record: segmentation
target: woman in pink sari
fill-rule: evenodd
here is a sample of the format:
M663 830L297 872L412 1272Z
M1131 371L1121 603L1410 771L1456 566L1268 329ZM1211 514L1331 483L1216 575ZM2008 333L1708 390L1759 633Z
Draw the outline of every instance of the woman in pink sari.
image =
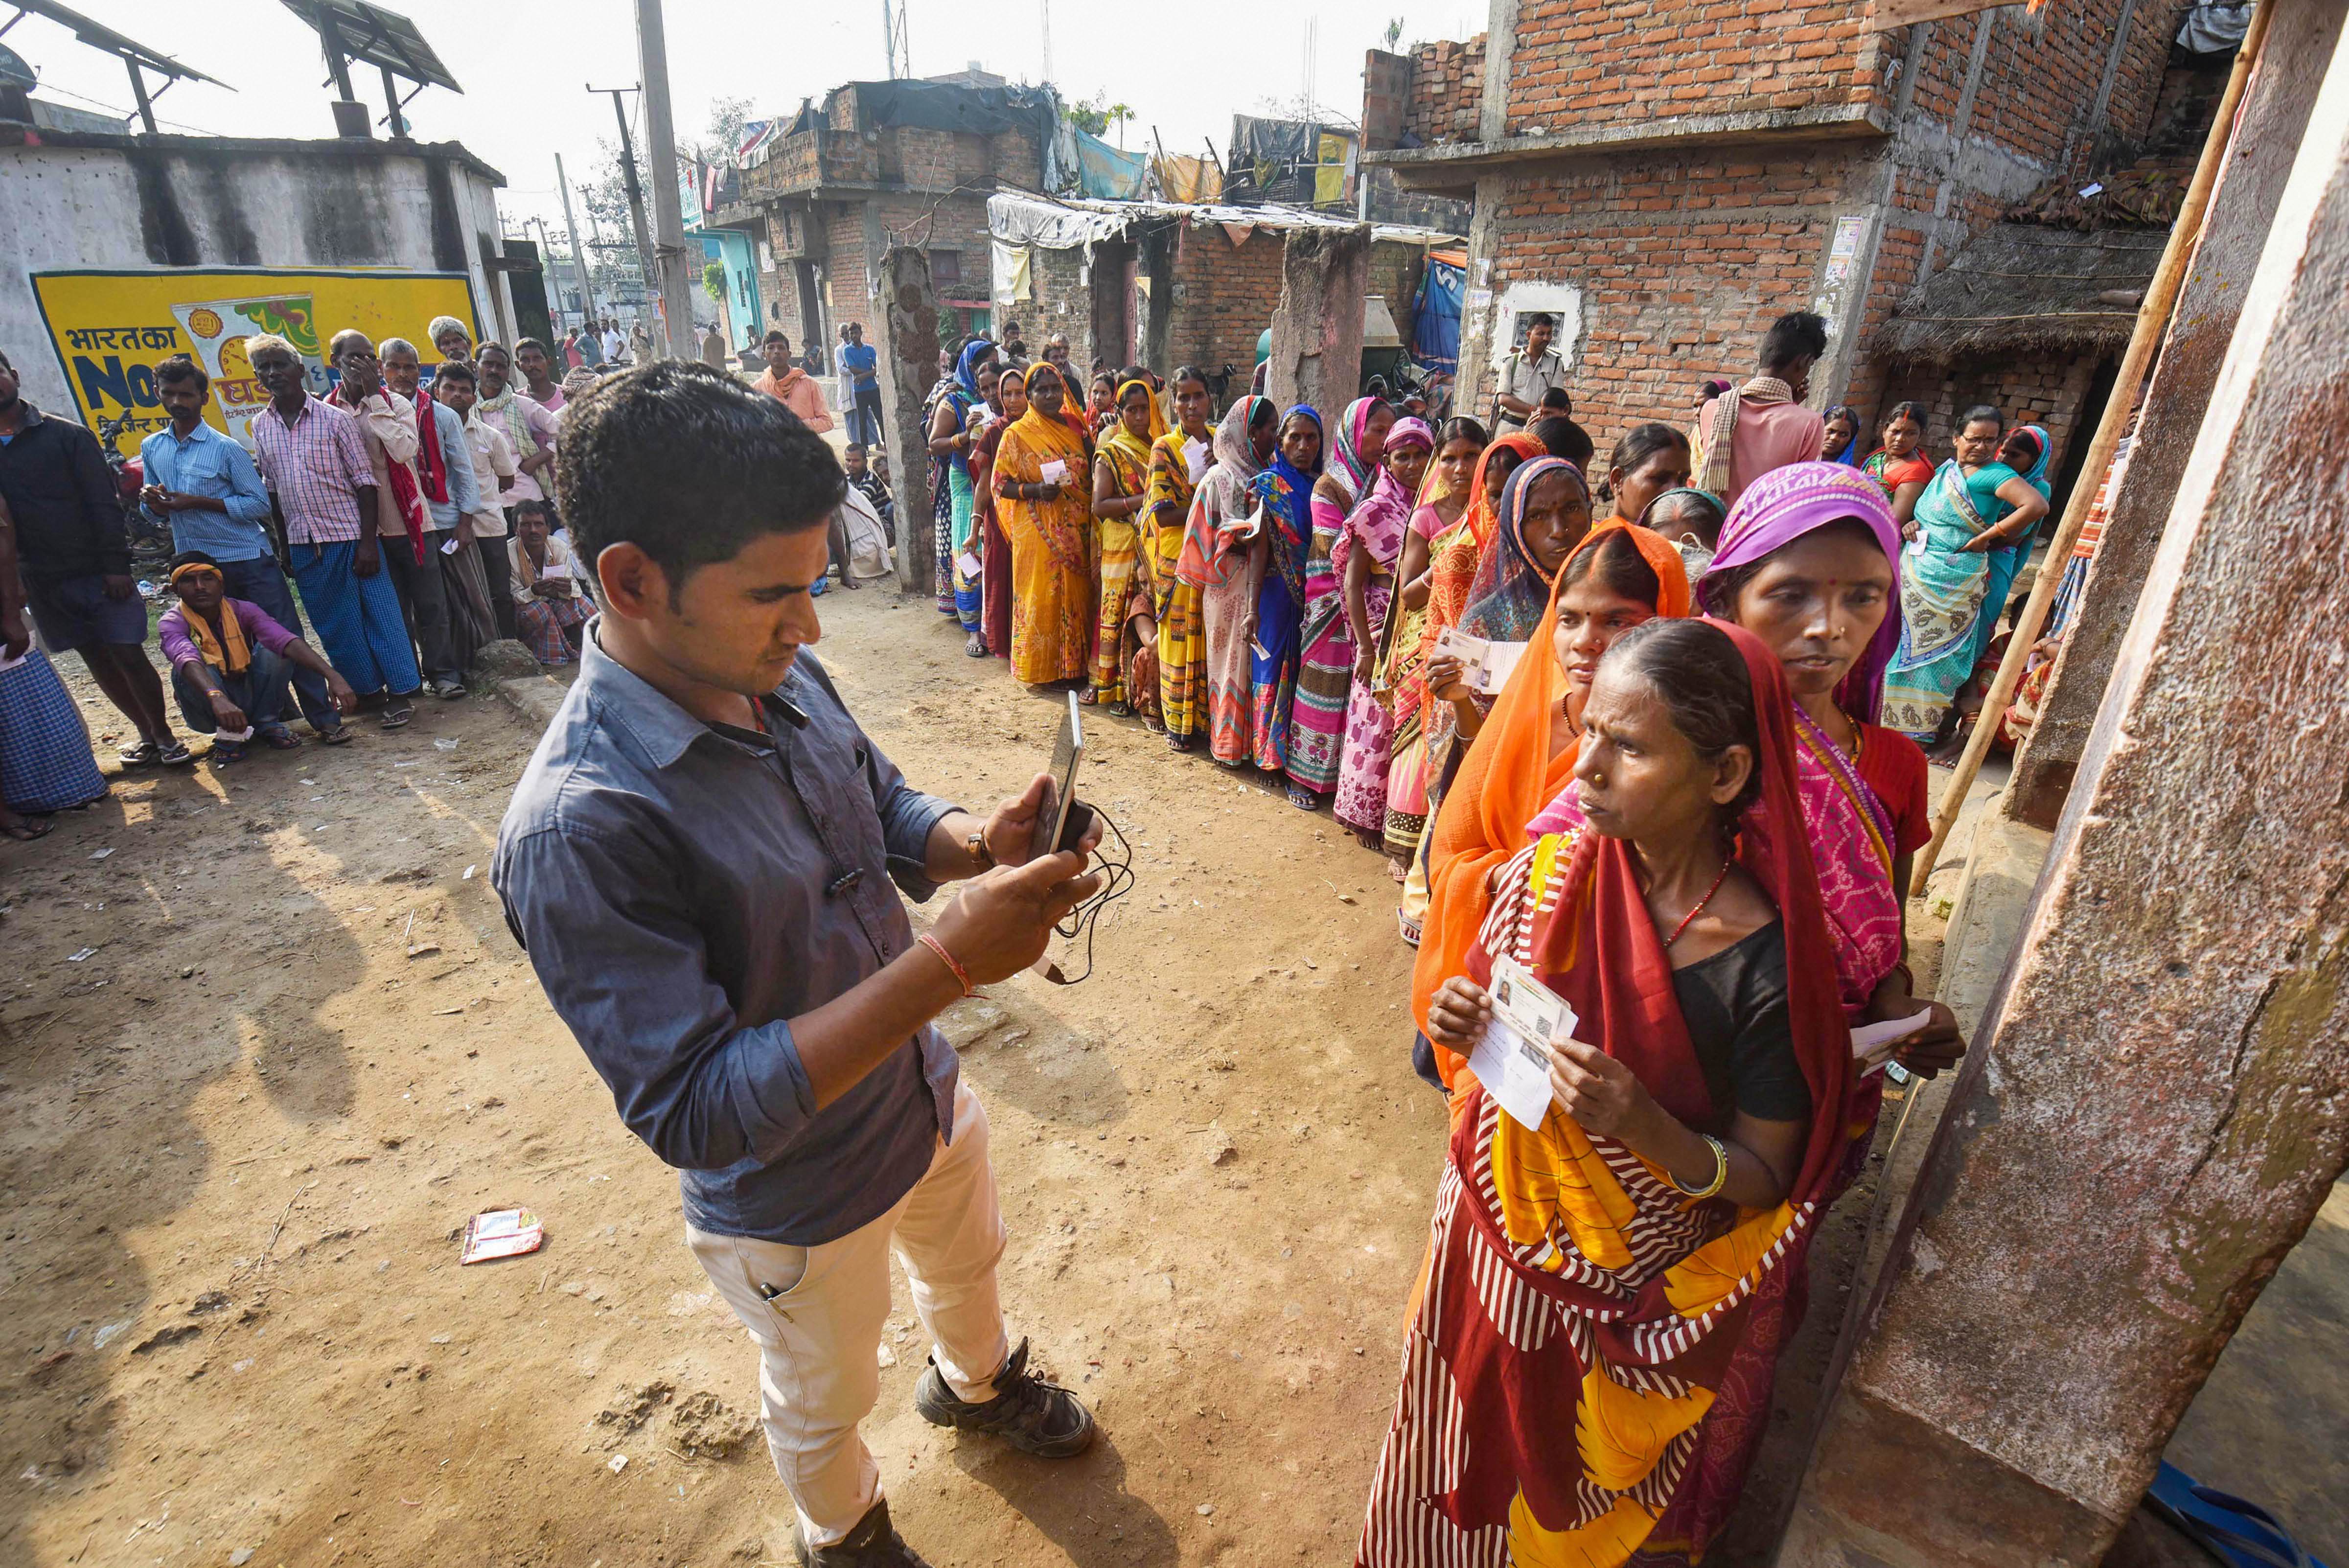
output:
M1334 815L1371 848L1383 846L1388 773L1394 723L1391 694L1379 690L1374 681L1379 628L1385 623L1412 508L1434 446L1432 430L1419 418L1396 421L1385 436L1376 481L1350 514L1331 551L1331 565L1340 576L1345 614L1351 630L1355 659ZM1399 882L1404 874L1404 857L1394 857L1392 872Z
M1356 644L1333 555L1350 516L1372 486L1394 410L1379 399L1362 397L1349 406L1330 443L1330 459L1313 486L1310 502L1312 538L1304 575L1305 601L1300 664L1292 706L1288 768L1292 803L1301 805L1337 790L1342 760L1343 742L1356 663Z

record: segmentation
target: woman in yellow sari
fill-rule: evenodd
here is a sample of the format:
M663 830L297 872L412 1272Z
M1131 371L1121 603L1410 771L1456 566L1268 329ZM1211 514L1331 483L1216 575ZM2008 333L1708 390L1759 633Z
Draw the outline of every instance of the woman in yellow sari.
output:
M1178 426L1152 445L1142 534L1142 550L1151 579L1157 630L1160 714L1170 748L1187 751L1207 728L1206 646L1202 588L1180 579L1177 570L1196 483L1205 472L1213 431L1206 420L1209 400L1204 380L1178 371L1173 389Z
M1082 681L1088 663L1093 618L1089 540L1091 489L1083 435L1060 416L1069 392L1060 372L1047 361L1030 368L1027 382L1029 410L1001 436L991 474L999 514L1011 547L1013 610L1010 658L1014 677L1029 686Z
M1151 443L1166 432L1149 384L1135 379L1116 388L1114 420L1102 430L1094 460L1092 506L1098 556L1099 613L1095 632L1091 688L1083 701L1101 703L1121 717L1132 714L1134 697L1123 682L1123 637L1131 598L1138 589L1137 558L1140 533L1136 519L1147 501Z

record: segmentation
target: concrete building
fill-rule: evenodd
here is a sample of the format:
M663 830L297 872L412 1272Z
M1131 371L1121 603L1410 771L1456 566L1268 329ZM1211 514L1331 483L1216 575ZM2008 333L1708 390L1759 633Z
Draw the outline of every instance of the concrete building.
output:
M926 250L940 305L956 331L985 325L990 302L987 199L999 184L1040 190L1057 111L1049 89L968 85L968 72L951 79L851 82L802 107L790 128L758 149L742 174L740 198L709 213L708 227L737 229L752 235L759 254L758 291L767 308L761 331L781 327L797 347L812 339L829 348L847 322L874 328L878 312L874 291L884 255L896 244Z
M2012 5L1878 32L1867 9L1814 0L1664 0L1594 8L1567 0L1493 0L1485 36L1370 57L1365 125L1378 124L1366 161L1412 188L1474 200L1461 383L1481 391L1527 312L1557 312L1580 420L1603 441L1639 419L1688 417L1705 378L1750 373L1760 331L1785 310L1812 307L1830 321L1831 352L1813 378L1813 406L1847 400L1870 415L1898 394L1986 400L2052 417L2061 441L2095 372L2075 342L2017 343L1971 361L1902 358L1887 340L1888 323L1914 292L2011 212L2052 187L2129 165L2155 138L2179 96L2167 68L2182 7L2176 0L2086 0L2032 12Z
M260 308L307 302L275 318L289 335L352 327L420 338L434 310L471 317L480 335L511 338L519 327L509 271L538 264L507 255L495 202L505 178L458 144L343 138L310 140L133 135L44 128L19 120L0 122L0 337L34 401L81 418L126 418L132 434L161 417L148 366L171 351L199 352L259 326L222 307L232 298ZM190 317L222 331L199 335Z
M1289 236L1309 231L1350 231L1350 220L1286 207L1040 199L1005 192L987 202L995 258L993 302L998 318L1020 321L1032 353L1054 332L1069 337L1072 364L1082 372L1098 358L1113 367L1139 362L1163 370L1195 364L1233 396L1245 388L1256 362L1258 337L1269 327L1281 296L1283 257ZM1369 286L1406 339L1428 251L1459 244L1459 237L1439 230L1381 224L1372 228Z

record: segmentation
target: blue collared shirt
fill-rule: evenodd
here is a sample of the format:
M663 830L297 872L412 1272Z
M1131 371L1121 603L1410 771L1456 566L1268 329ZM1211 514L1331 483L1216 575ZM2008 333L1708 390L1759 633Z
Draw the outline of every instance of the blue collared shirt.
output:
M480 492L471 460L471 448L458 414L436 398L430 404L447 478L448 502L426 501L435 529L452 529L464 515L481 510Z
M194 508L160 515L142 505L148 515L169 524L176 551L201 550L223 562L248 560L274 554L267 528L271 509L267 492L252 457L233 440L201 421L190 435L181 439L168 426L147 436L140 446L146 482L170 490L223 501L226 513Z
M696 1229L809 1247L837 1239L886 1213L929 1167L938 1137L950 1134L958 1059L936 1028L925 1026L845 1094L819 1111L788 1022L849 991L911 946L914 932L896 888L918 902L936 891L923 871L931 829L953 806L913 789L852 718L818 661L805 649L767 705L765 734L701 722L601 650L591 622L577 678L518 784L500 831L492 879L551 1002L610 1088L623 1121L666 1162L681 1169L685 1215Z

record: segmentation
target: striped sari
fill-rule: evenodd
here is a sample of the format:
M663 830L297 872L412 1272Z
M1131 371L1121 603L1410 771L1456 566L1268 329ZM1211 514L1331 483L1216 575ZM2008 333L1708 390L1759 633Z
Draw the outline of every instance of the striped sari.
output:
M1152 445L1139 547L1148 554L1158 631L1159 713L1171 746L1186 750L1205 730L1206 720L1205 628L1199 587L1181 580L1177 568L1195 490L1180 431L1174 431Z
M1731 628L1753 684L1761 736L1761 799L1747 814L1738 857L1778 909L1785 956L1787 1029L1811 1101L1801 1166L1782 1201L1761 1210L1688 1198L1660 1167L1616 1137L1586 1129L1553 1105L1537 1130L1520 1126L1465 1075L1437 1199L1427 1263L1409 1325L1400 1399L1376 1471L1356 1561L1361 1568L1427 1564L1683 1565L1700 1561L1734 1508L1770 1414L1775 1358L1798 1322L1809 1245L1847 1167L1856 1080L1829 950L1833 944L1798 789L1793 700L1776 657L1749 634ZM1509 862L1468 968L1481 981L1503 956L1530 967L1575 1007L1578 1033L1628 1066L1663 1109L1688 1127L1719 1132L1735 1108L1713 1104L1628 843L1585 833L1547 831Z
M1100 601L1091 675L1093 700L1116 710L1129 707L1130 698L1124 684L1122 653L1123 629L1130 614L1130 599L1140 589L1137 574L1141 534L1134 518L1098 517L1094 520ZM1119 421L1112 423L1095 453L1096 465L1108 467L1114 494L1118 497L1144 497L1149 485L1150 444Z

